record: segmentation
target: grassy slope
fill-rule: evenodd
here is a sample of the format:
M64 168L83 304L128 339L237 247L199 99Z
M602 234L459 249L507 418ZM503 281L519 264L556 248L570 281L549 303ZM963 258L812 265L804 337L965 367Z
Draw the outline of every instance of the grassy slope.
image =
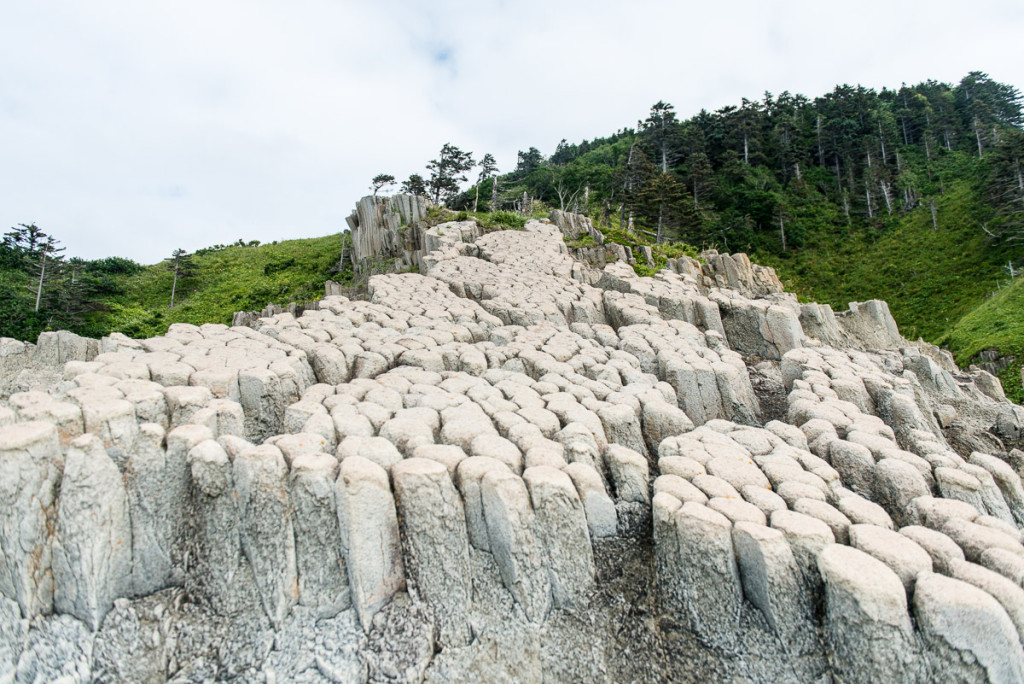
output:
M325 281L331 277L331 269L337 264L341 249L341 233L326 237L287 241L255 247L232 247L194 257L196 275L178 284L175 308L168 308L173 276L165 264L156 264L127 279L126 293L109 302L109 311L91 314L88 325L96 331L115 330L136 337L163 334L170 323L183 322L198 324L212 322L229 324L234 311L261 309L269 303L282 304L312 300L323 296Z
M948 347L963 366L970 362L978 352L990 348L1018 356L1018 362L1001 375L1006 391L1018 402L1024 399L1020 376L1020 359L1024 352L1024 285L1020 280L1009 288L1002 269L1007 253L991 247L979 225L985 212L969 182L958 181L951 184L937 202L939 229L933 228L929 209L924 206L890 223L882 234L854 234L839 240L824 234L805 249L788 255L756 254L753 260L775 267L789 290L797 292L803 299L828 303L838 310L845 309L848 302L876 298L887 300L905 338L925 340Z
M966 364L979 352L989 348L999 349L1003 354L1013 354L1016 360L1000 376L1007 394L1018 403L1024 403L1024 388L1021 381L1021 371L1024 360L1024 278L1017 278L1012 284L1003 288L961 318L946 336L950 348L955 350L958 363Z
M753 260L775 267L790 289L806 299L831 304L836 310L845 309L848 302L875 298L887 300L904 336L911 339L922 338L937 343L956 322L996 289L1003 257L999 252L990 248L975 216L980 210L967 183L957 182L937 202L939 229L933 230L929 208L923 206L891 223L882 233L867 232L840 239L827 235L813 239L806 249L786 255L756 254Z

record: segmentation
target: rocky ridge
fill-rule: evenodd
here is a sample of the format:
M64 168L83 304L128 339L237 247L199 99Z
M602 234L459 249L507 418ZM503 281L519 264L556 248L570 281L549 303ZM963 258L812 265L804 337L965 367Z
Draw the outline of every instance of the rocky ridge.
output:
M373 276L369 302L328 295L316 309L259 318L246 327L173 325L164 336L143 340L44 333L36 345L0 340L0 682L69 681L668 681L1024 681L1024 453L1019 451L1024 411L1004 400L998 381L982 370L963 374L940 349L903 340L884 302L853 303L846 313L795 301L772 273L738 254L676 259L653 278L640 278L621 260L597 269L570 255L557 224L529 221L524 230L483 233L474 221L424 228L419 273ZM560 216L557 223L589 232L582 220Z

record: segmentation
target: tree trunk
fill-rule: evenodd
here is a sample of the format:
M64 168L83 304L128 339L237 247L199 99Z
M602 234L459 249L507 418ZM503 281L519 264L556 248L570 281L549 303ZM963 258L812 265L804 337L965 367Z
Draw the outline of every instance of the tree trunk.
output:
M871 200L870 189L866 184L866 190L867 210L869 219L873 219L873 213L872 209Z
M748 135L746 131L744 131L744 163L749 165L749 152L748 139Z
M664 213L664 204L663 202L659 204L659 210L658 223L656 237L656 244L661 244L662 240L663 219Z
M786 237L783 218L780 213L779 221L780 227L780 232L782 244L782 250L785 252L787 248Z
M473 208L473 212L474 218L477 214L478 203L479 197L479 183L477 183L475 187L475 196Z
M906 121L904 117L901 117L901 123L902 129L905 145L909 145L908 135L907 134Z
M878 122L879 134L880 140L881 152L883 159L883 165L887 164L886 150L884 140L882 127L880 121Z
M40 270L40 274L35 305L35 312L39 312L41 300L41 295L43 288L46 266L46 254L44 250L41 255Z
M983 154L982 149L982 143L980 137L980 132L977 118L975 118L974 123L974 129L975 131L979 158L982 158Z
M892 212L891 197L890 199L889 189L884 181L880 181L880 185L881 191L885 200L888 214L891 216Z
M175 264L174 278L172 285L172 290L170 304L170 308L173 308L174 304L176 287L176 283L178 276L178 264Z
M851 223L850 212L849 199L848 194L844 192L842 196L843 202L843 209L848 225Z
M816 123L819 164L820 168L824 166L824 157L822 144L821 139L821 116L818 114Z
M498 210L498 179L496 175L493 180L492 189L491 211L493 212Z
M936 204L933 198L930 202L930 210L933 226L933 230L936 232L938 228L937 223L937 215Z
M1020 169L1019 160L1015 161L1015 167L1017 179L1018 190L1021 194L1021 201L1024 202L1024 175L1023 177Z
M802 180L802 176L800 164L799 162L796 162L794 166L795 168L795 175L797 180Z

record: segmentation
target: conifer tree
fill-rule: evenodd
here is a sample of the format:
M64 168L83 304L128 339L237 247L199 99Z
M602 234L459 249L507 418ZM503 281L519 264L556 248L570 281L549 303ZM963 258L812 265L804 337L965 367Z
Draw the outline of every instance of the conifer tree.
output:
M192 259L192 255L185 250L180 248L174 250L171 256L165 260L168 264L168 268L173 271L172 290L170 296L170 308L173 308L175 303L176 290L179 279L183 280L195 274L196 267Z

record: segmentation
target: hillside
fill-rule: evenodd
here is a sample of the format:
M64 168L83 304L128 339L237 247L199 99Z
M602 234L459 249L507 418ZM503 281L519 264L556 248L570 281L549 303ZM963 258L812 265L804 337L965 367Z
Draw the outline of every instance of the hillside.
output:
M659 101L645 120L605 138L572 145L563 140L549 158L533 148L520 153L516 170L496 178L500 205L518 207L524 194L553 206L586 212L603 232L622 242L680 241L697 247L749 252L757 262L774 266L788 288L806 298L844 309L847 302L878 298L886 300L906 336L949 346L961 363L968 363L989 344L1000 354L1012 354L1021 343L980 332L966 337L958 323L1010 282L1007 266L1024 271L1024 183L1020 161L1024 154L1020 92L974 71L957 84L930 82L879 91L845 85L814 99L783 92L679 120L671 105ZM1010 394L1024 400L1019 372L1010 369L1000 375ZM452 199L452 206L470 206L472 191ZM491 198L494 180L482 182L480 196ZM1024 309L1009 309L1004 317L1024 321Z
M230 323L233 311L258 310L270 303L284 304L317 299L323 295L325 281L331 278L341 253L342 234L325 237L284 241L271 244L238 244L196 250L191 256L192 274L178 279L174 308L169 307L174 273L165 262L144 267L120 258L79 263L76 288L70 294L77 299L73 308L63 295L73 274L64 271L57 282L47 282L44 293L49 300L38 315L33 312L35 282L33 275L18 267L8 250L7 268L0 269L0 287L6 315L0 326L0 335L33 341L42 330L67 329L95 338L117 330L135 338L162 334L171 323Z

